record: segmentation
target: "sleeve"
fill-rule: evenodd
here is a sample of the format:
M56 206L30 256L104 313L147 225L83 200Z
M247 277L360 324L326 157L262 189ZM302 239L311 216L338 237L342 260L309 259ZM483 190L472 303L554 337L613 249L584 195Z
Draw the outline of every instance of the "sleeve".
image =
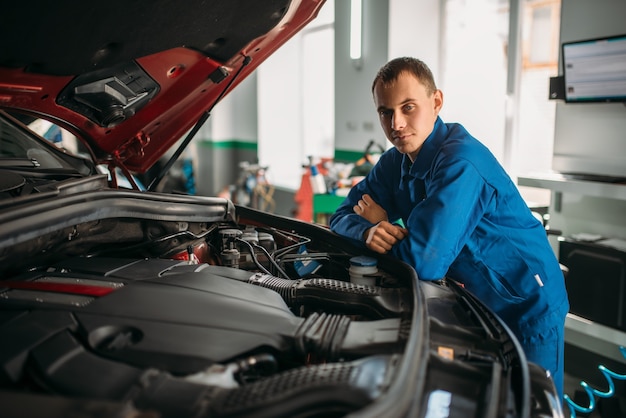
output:
M444 158L436 163L431 172L426 188L426 198L415 206L411 211L407 221L408 237L397 244L392 250L393 255L411 264L416 270L421 280L437 280L443 278L452 264L468 241L494 199L495 193L493 189L484 179L472 163L462 158L454 158Z
M398 177L399 169L392 153L386 152L381 157L377 163L363 180L353 187L346 198L331 217L329 221L330 229L337 234L354 239L361 242L364 242L363 236L366 230L374 225L368 221L355 213L354 214L353 208L358 202L364 194L368 194L380 205L386 210L390 218L397 212L393 206L392 192L396 187L393 186L394 178Z

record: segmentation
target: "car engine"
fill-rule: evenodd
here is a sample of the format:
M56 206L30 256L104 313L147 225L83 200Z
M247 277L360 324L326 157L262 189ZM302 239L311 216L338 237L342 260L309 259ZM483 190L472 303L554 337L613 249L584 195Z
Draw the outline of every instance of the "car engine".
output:
M309 240L293 232L237 224L233 222L195 223L101 217L15 245L30 255L6 268L13 277L0 285L2 343L0 386L22 387L33 391L116 401L131 400L136 409L171 411L164 416L314 416L331 412L341 415L368 404L384 390L404 345L403 327L409 325L413 294L382 270L369 278L377 285L369 286L349 282L350 253L307 252ZM181 402L181 394L194 402Z

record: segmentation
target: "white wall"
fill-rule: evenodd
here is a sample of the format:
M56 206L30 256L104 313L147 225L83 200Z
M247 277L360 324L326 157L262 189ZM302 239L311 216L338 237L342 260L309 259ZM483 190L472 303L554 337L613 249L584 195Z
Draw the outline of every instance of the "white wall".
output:
M388 59L404 56L412 56L422 60L427 64L433 73L436 82L441 79L440 68L441 35L440 20L440 0L389 0L389 28Z
M215 141L232 140L251 142L256 142L258 134L257 129L257 77L255 72L241 82L236 88L235 93L227 95L221 102L217 104L212 113L211 133L210 137Z
M237 145L229 151L222 149L215 151L212 145L216 143L233 141L237 143L242 142L257 143L257 110L256 106L257 88L257 79L256 74L252 74L241 82L233 93L228 95L212 109L210 118L200 130L187 152L193 160L197 194L203 195L216 195L225 187L236 180L238 172ZM248 150L239 157L247 159Z
M299 65L301 58L301 49L298 37L286 43L257 69L259 75L258 106L259 162L265 166L269 166L268 176L272 182L295 190L299 187L302 170L301 165L306 161L299 161L302 154L301 127L303 123L300 108L300 98L301 92L283 86L301 86ZM275 179L274 175L280 165L280 179Z
M442 120L449 123L455 122L463 124L466 129L489 149L508 170L505 154L505 130L507 97L506 93L507 73L507 55L504 47L508 32L508 13L499 12L501 8L492 0L480 0L466 1L448 1L443 32L445 49L442 48L440 60L441 64L440 75L437 82L444 95L444 103L441 113Z
M268 174L269 180L277 186L295 190L299 188L303 172L303 165L308 162L308 155L318 159L323 157L332 158L334 150L334 107L332 102L334 93L333 68L333 31L334 1L329 0L322 8L316 19L279 49L258 68L258 152L260 164L269 167Z
M337 0L335 4L335 150L363 151L372 138L382 145L386 140L378 122L371 95L371 84L377 71L388 59L387 49L388 29L387 19L388 13L388 0L363 0L363 54L361 67L357 68L351 60L349 55L350 11L350 0Z

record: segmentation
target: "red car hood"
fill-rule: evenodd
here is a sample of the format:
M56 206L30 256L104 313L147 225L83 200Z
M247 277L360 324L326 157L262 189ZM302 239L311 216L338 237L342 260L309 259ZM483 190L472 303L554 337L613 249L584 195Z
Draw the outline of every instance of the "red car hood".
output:
M109 162L137 172L145 172L226 94L230 91L280 46L316 16L325 0L187 0L183 2L172 0L109 0L105 2L90 2L35 0L2 5L3 22L0 26L0 108L19 111L50 120L70 131L85 142L92 151L97 162Z

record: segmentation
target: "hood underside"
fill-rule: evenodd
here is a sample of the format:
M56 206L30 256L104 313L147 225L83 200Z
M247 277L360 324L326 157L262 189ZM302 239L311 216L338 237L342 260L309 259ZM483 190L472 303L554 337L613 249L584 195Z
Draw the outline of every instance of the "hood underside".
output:
M215 103L248 75L275 50L316 16L323 0L192 0L184 2L169 0L148 0L94 2L38 1L13 2L3 7L3 22L0 31L0 107L51 120L85 141L99 162L113 161L133 171L144 172L194 125Z

